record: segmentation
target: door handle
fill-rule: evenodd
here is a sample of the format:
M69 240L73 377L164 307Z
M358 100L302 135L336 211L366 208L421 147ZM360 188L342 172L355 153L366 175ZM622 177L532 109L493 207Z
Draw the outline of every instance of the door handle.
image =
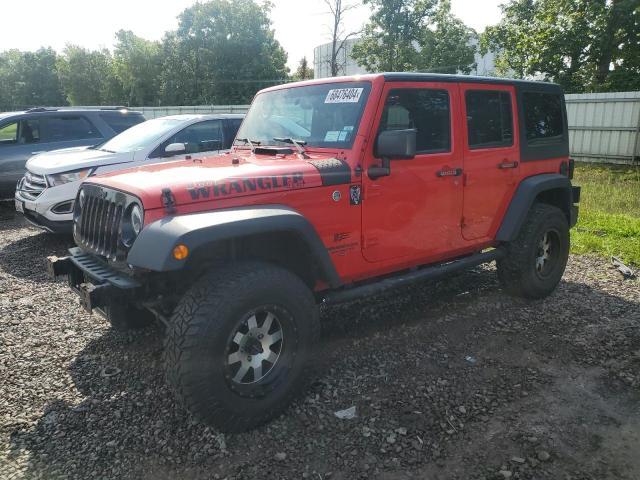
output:
M462 168L456 168L454 169L444 169L437 172L436 173L437 177L456 176L461 176L463 171Z
M516 161L507 162L509 161L504 161L498 164L498 166L499 169L506 169L517 168L518 164L518 162Z

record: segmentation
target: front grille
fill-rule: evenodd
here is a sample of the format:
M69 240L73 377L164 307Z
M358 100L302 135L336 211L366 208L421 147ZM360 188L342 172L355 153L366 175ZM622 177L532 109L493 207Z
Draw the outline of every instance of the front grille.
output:
M75 203L74 216L74 236L77 244L84 249L113 261L122 261L126 256L127 250L122 241L122 222L124 214L130 204L136 202L135 198L125 193L91 184L84 184L81 190L84 194L84 198L80 206L79 196Z
M37 174L27 171L25 175L18 185L18 190L23 197L30 200L34 200L40 196L47 187L46 178L42 175Z

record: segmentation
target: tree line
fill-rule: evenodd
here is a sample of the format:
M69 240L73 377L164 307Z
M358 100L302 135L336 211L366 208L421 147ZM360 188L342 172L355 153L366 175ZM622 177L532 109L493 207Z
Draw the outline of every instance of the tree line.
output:
M351 54L356 62L370 71L422 71L442 73L470 73L474 67L474 54L492 51L496 56L496 75L520 78L532 78L560 83L569 92L640 90L640 0L508 0L502 7L502 15L497 24L478 34L451 13L450 0L363 0L359 2L344 0L324 0L332 20L330 24L332 52L329 59L331 75L342 74L337 58L348 38L360 37ZM179 16L178 28L165 34L161 41L150 41L123 30L117 31L114 49L91 50L77 45L68 45L61 53L44 47L34 52L11 50L0 53L0 109L45 105L125 105L138 106L248 103L258 89L293 80L313 78L313 71L304 57L293 74L287 67L287 53L275 38L270 19L270 3L251 0L211 0L185 9ZM370 18L360 31L345 33L344 16L360 2L371 10Z

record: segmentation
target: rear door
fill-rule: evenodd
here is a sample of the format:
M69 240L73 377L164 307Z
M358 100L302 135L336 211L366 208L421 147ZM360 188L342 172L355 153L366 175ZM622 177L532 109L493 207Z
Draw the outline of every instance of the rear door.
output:
M461 83L460 87L464 122L464 202L462 224L462 234L465 240L487 239L492 237L499 221L502 217L516 184L519 165L519 150L517 124L517 110L514 86L500 85Z
M365 165L370 166L379 165L380 161L375 152L375 139L382 130L417 129L417 152L415 158L410 160L391 160L391 175L372 180L364 173L363 180L365 197L362 203L363 243L363 254L366 260L375 262L404 257L408 260L425 261L450 251L461 243L460 222L462 207L462 153L459 131L459 99L457 83L386 83L373 131L375 135L367 150Z

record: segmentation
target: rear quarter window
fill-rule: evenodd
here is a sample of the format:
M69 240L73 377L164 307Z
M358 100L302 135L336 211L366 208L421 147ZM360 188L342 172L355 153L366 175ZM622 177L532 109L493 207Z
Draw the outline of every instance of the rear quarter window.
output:
M103 121L118 134L137 124L144 122L145 120L142 114L135 113L108 112L110 113L101 113L100 116Z
M525 92L523 95L523 106L525 121L526 140L529 145L545 143L553 143L562 141L564 137L564 124L562 110L562 100L560 95L556 94L533 92Z

